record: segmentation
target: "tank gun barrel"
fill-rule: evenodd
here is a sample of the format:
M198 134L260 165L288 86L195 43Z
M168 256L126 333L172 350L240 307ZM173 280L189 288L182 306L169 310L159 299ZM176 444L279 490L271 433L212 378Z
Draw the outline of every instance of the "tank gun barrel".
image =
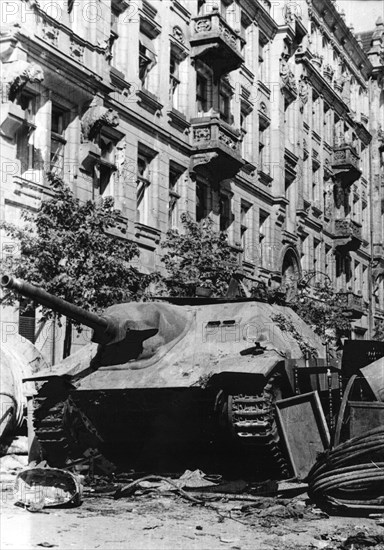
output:
M36 286L8 275L1 276L1 286L7 289L13 290L27 298L33 300L46 307L73 320L89 327L94 331L92 339L94 342L106 344L116 340L121 334L121 327L113 319L95 314L55 296Z

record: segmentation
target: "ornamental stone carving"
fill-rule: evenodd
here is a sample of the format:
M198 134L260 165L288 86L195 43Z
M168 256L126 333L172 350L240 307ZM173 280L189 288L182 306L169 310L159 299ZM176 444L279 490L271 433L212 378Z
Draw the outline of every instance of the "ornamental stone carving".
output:
M323 73L325 78L327 78L327 80L332 81L333 76L335 71L334 71L333 67L329 64L327 64L324 68Z
M119 124L119 117L116 111L107 108L101 105L92 105L83 116L81 124L83 142L93 140L104 126L116 128Z
M57 46L59 31L59 29L53 25L47 22L45 22L43 29L43 39L55 46Z
M77 42L73 40L71 40L70 47L70 56L77 61L81 63L83 63L84 53L85 47Z
M280 59L280 74L283 86L287 86L289 88L295 93L297 92L297 88L295 79L294 74L289 66L288 61L289 56L283 53Z
M199 33L208 32L211 30L212 26L210 18L206 18L204 19L200 19L195 22L194 28L196 33Z
M218 138L220 142L221 142L231 149L236 150L238 149L238 146L236 141L231 138L221 130L219 130L219 134Z
M193 131L193 138L195 142L207 141L211 139L211 129L208 127L204 127L202 128L195 128Z
M2 103L9 101L14 101L19 93L20 93L27 83L39 83L43 81L44 75L42 67L35 63L31 63L21 60L5 63L2 65L1 82L1 95Z
M220 22L219 25L219 31L222 36L222 38L228 42L236 47L237 41L236 35L227 27L225 26Z
M283 15L286 23L291 24L295 22L296 16L296 4L292 3L289 3L284 6L283 11Z
M313 55L312 62L318 66L319 67L321 67L323 63L323 56L316 52L315 52L311 55Z
M263 102L261 102L260 105L259 110L264 114L267 116L268 116L268 110L266 104Z
M185 38L182 29L178 26L177 25L173 27L172 32L173 37L181 43L184 44L185 42Z

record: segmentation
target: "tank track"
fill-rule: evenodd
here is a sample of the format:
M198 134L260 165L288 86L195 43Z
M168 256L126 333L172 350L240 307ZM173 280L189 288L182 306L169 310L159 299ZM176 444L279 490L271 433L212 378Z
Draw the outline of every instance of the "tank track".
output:
M227 411L229 428L235 440L243 446L248 448L260 459L256 461L260 467L265 468L267 464L269 470L273 470L282 478L286 478L290 476L289 468L280 446L280 439L275 416L275 410L274 403L276 399L276 380L270 379L261 393L254 395L245 393L234 395L228 395L228 407Z
M56 388L51 382L47 382L33 399L34 413L33 421L35 433L42 450L43 459L47 460L49 465L55 467L62 467L72 460L82 457L82 453L89 448L95 448L102 440L89 420L76 406L70 396L68 389Z

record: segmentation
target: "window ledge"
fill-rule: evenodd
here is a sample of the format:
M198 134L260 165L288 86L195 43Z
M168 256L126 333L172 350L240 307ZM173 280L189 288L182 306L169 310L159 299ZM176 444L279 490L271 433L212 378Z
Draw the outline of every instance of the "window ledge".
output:
M137 91L136 93L139 99L139 104L148 111L152 114L155 114L160 117L163 106L159 101L157 97L146 89L142 87L142 89Z
M188 134L191 123L188 121L186 116L175 108L172 108L166 112L169 118L169 124L180 131Z
M155 242L157 245L160 241L161 235L161 231L158 229L139 222L135 222L135 236L139 238L139 239L144 238L148 239Z

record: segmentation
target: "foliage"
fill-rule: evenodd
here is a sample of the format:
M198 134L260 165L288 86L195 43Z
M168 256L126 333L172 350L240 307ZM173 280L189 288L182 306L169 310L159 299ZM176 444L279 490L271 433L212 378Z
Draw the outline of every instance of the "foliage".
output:
M201 223L196 222L187 214L181 214L181 221L185 232L181 233L173 228L167 232L165 240L161 243L161 247L165 249L165 253L161 259L167 272L163 279L166 293L172 296L195 296L196 288L200 287L208 289L212 292L212 296L225 296L229 282L233 274L238 268L237 254L228 242L226 233L215 231L212 220L208 218Z
M292 320L287 316L283 314L273 314L271 317L272 321L276 323L280 330L284 332L288 332L292 337L298 344L304 356L308 356L317 357L317 349L310 344L302 335L296 328Z
M270 303L270 304L285 305L285 293L279 288L268 288L264 282L259 282L258 284L253 286L250 290L251 294L251 297L257 300Z
M149 280L138 273L129 263L140 255L137 245L121 238L112 238L108 233L117 230L124 233L125 229L121 227L120 212L114 208L113 197L108 197L95 201L80 202L74 195L70 188L57 176L49 173L48 180L54 193L50 199L43 201L35 214L24 209L22 216L24 223L22 227L18 227L11 223L3 222L0 226L10 238L19 244L19 254L11 256L0 263L2 271L7 271L33 284L39 285L49 292L87 310L98 311L114 303L143 296ZM2 304L13 305L20 297L11 291L4 297ZM42 321L53 317L54 312L47 308L42 308ZM81 325L74 323L80 333Z
M384 320L382 319L376 319L375 322L373 338L374 340L383 341L384 341Z
M335 291L331 284L327 282L325 283L318 283L311 287L306 287L302 289L294 299L290 301L288 305L293 308L298 315L308 324L312 326L315 332L322 338L323 342L333 345L336 337L350 332L351 328L351 322L347 312L345 295Z

